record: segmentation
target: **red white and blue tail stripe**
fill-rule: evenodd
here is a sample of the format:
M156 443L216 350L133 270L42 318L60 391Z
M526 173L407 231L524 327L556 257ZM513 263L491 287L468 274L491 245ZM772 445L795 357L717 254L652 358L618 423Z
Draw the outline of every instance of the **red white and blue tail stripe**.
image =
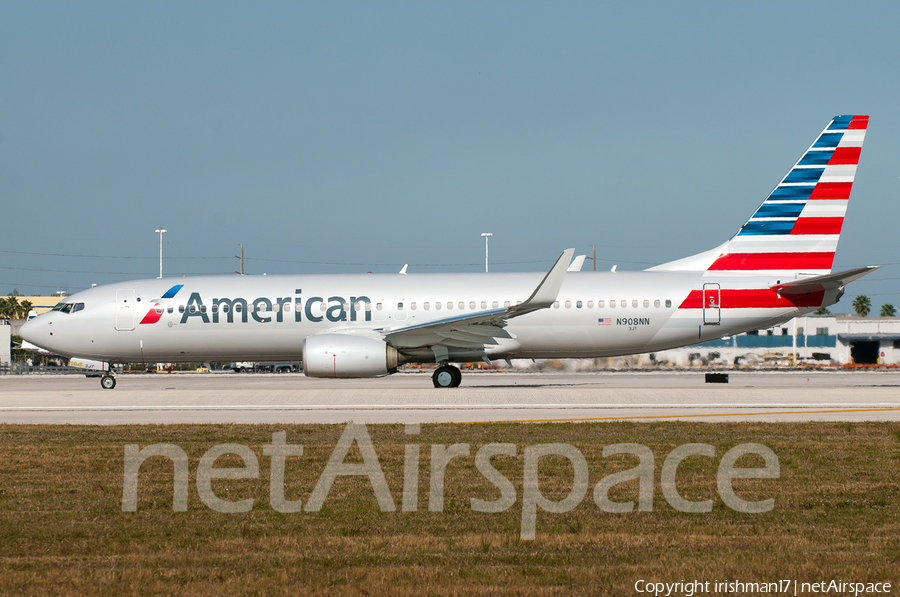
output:
M825 274L831 270L868 122L868 116L836 116L748 221L728 244L727 252L715 259L708 269L712 271L734 271L764 273L791 272L809 274Z
M702 270L726 274L732 272L747 275L779 275L788 274L818 275L830 273L858 163L868 123L868 116L846 115L835 117L735 236L725 244L711 251L655 267L650 270Z

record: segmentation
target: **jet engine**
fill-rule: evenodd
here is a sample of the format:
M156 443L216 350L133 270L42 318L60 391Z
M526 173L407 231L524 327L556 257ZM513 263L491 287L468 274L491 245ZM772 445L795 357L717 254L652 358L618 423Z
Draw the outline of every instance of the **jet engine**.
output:
M322 334L307 337L303 342L302 351L303 369L306 376L314 377L353 378L381 376L396 372L399 358L397 350L388 345L383 339L343 334Z

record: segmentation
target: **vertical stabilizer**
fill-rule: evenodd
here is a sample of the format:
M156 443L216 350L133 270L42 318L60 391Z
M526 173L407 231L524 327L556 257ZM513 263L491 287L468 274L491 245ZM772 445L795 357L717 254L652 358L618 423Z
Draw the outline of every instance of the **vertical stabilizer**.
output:
M868 123L868 115L836 116L746 223L730 241L713 250L651 268L656 271L690 270L697 271L736 272L765 275L798 274L820 275L830 273Z

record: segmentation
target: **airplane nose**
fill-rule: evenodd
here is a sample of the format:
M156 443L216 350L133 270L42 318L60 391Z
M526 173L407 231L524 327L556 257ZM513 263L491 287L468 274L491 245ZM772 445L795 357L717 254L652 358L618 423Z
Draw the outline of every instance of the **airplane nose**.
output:
M40 329L46 326L44 322L40 322L35 318L25 322L20 328L18 335L25 340L33 344L36 344L40 338Z

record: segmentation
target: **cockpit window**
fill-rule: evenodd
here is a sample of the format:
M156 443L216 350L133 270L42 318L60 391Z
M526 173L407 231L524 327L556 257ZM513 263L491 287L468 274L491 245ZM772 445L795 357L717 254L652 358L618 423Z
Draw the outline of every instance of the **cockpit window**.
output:
M51 311L55 311L68 314L80 311L84 309L84 303L59 303L53 307Z

